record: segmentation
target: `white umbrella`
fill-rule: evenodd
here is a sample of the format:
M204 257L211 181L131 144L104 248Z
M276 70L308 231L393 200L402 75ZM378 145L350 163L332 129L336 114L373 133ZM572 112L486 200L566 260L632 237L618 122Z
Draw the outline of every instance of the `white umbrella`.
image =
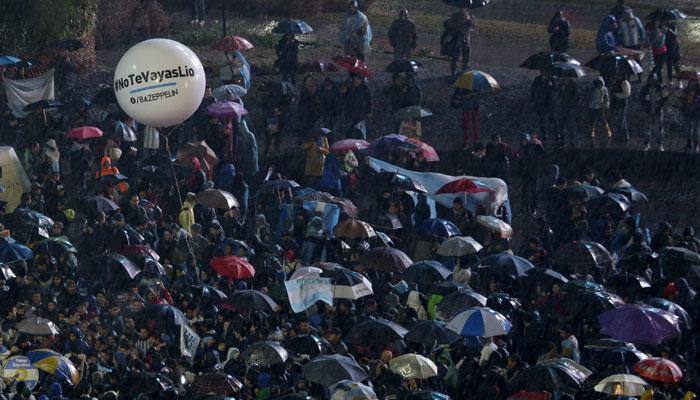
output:
M635 375L627 374L616 374L607 377L594 386L595 391L612 395L641 396L644 392L644 387L649 385L645 380ZM616 392L621 389L622 389L622 393Z
M497 218L492 216L481 215L476 218L476 223L486 229L496 233L503 238L507 238L512 237L513 231L511 226L505 222Z
M318 278L322 274L323 270L319 268L315 267L303 267L296 269L290 277L289 280L308 278Z
M379 400L372 388L361 383L348 380L343 380L330 387L332 393L331 400Z
M478 253L483 247L482 245L471 237L460 236L456 236L448 239L443 242L442 243L437 251L439 255L447 257L460 257L466 255Z
M241 86L236 84L231 84L218 87L213 92L214 97L218 101L223 101L230 100L233 98L242 98L247 94L247 90Z
M433 361L419 354L405 354L392 359L389 364L391 370L407 379L411 378L422 379L426 379L432 377L437 376L437 367Z

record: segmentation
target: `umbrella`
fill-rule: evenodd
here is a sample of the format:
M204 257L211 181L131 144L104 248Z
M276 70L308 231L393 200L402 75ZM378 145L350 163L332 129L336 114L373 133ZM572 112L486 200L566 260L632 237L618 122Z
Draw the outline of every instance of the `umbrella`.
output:
M366 346L372 345L380 347L403 338L408 331L403 327L391 321L381 318L368 317L370 318L354 325L347 334L344 339L353 345Z
M27 247L21 244L14 241L14 239L8 238L3 239L5 240L0 240L0 262L8 264L18 261L27 260L32 260L34 257L34 253Z
M647 379L659 382L674 383L680 382L683 377L683 373L677 364L670 360L656 357L652 357L641 361L633 366L634 372L640 376Z
M51 47L58 50L71 51L75 51L83 48L86 46L80 40L72 38L67 38L69 39L64 39L55 41L51 43Z
M311 60L300 63L297 70L300 74L311 73L317 73L336 72L340 69L337 65L332 62L319 60Z
M272 32L278 34L307 34L313 32L313 29L305 22L301 20L295 19L287 19L282 21L281 21L273 28Z
M600 332L611 337L628 342L650 344L658 344L669 338L675 337L680 335L679 318L669 312L648 306L644 305L626 305L619 308L608 311L598 316L598 321L601 328Z
M266 367L273 365L285 363L289 357L287 350L279 343L274 341L263 341L250 344L242 354L243 359L249 364L255 364Z
M255 269L246 259L231 255L226 256L221 256L213 258L210 262L210 266L219 274L231 279L247 279L252 278L255 274Z
M664 7L654 11L646 16L645 19L652 21L665 21L686 19L687 15L676 8Z
M240 207L240 206L236 198L229 192L219 189L206 189L203 191L198 193L195 198L195 203L204 205L204 206L217 209L228 210L234 207Z
M18 58L13 56L6 55L4 56L0 56L0 66L5 66L15 64L21 62L22 60Z
M217 88L212 92L217 101L224 101L231 99L226 96L231 96L241 98L245 96L248 91L243 87L239 85L235 84L231 84L227 85L224 85Z
M486 186L478 180L474 180L467 178L460 178L444 185L437 190L435 194L443 194L466 193L472 194L477 193L491 192L492 190Z
M355 300L373 294L372 283L363 275L359 273L340 266L336 266L323 270L321 277L330 277L333 290L333 297L337 298Z
M612 53L605 53L595 57L585 64L586 66L598 71L604 75L613 75L622 73L627 76L640 74L644 72L643 67L635 60L626 56Z
M439 345L447 345L459 340L459 335L448 329L445 323L441 321L431 320L423 320L417 322L409 328L408 332L404 337L404 341L423 344L426 348L431 349Z
M641 396L644 392L645 386L650 386L646 381L635 375L625 374L615 374L605 378L595 385L594 390L600 392L612 395ZM622 388L622 393L616 393L615 391L620 385Z
M390 134L378 138L373 141L369 149L371 154L378 157L391 152L397 149L408 151L413 151L417 149L417 146L407 141L408 137L398 134Z
M62 107L64 105L60 101L54 100L41 100L31 103L24 107L24 112L29 112L39 110L53 109Z
M35 211L25 208L17 212L15 216L20 230L27 231L33 234L37 234L46 238L49 238L49 232L54 224L53 220L45 215Z
M363 77L363 78L367 78L371 75L371 71L363 61L354 56L348 55L338 56L332 58L333 62L350 73L351 74L357 74Z
M45 318L37 317L30 317L25 319L18 324L16 328L19 332L28 334L34 336L51 336L58 335L60 332L59 328L51 321Z
M508 293L499 292L490 294L486 302L486 306L504 315L509 318L516 311L520 309L522 305L518 299L510 296Z
M492 309L487 307L475 307L459 313L448 323L447 328L462 336L492 337L497 336L507 335L512 327L511 323L503 315Z
M605 247L598 243L590 241L576 241L565 244L554 253L554 264L561 267L567 266L569 272L585 275L597 270L605 270L613 267L613 261L611 256Z
M536 282L546 282L550 285L554 283L563 284L570 282L565 276L558 272L550 269L539 268L529 269L526 273L527 275L526 279L530 279Z
M240 122L243 115L249 114L248 112L240 103L229 101L223 101L214 103L208 106L206 110L208 115L219 118L232 118L235 116L238 122Z
M602 348L597 348L594 346L585 345L586 349L592 349L600 355L594 357L599 360L600 365L623 365L629 367L630 369L637 363L642 360L649 358L649 356L635 348L630 344L628 348L623 341L622 347Z
M344 139L339 141L334 142L331 146L331 151L338 152L352 151L356 151L370 147L370 143L364 140L360 139Z
M386 72L395 74L402 73L414 73L426 70L424 66L419 61L413 60L395 60L388 65L385 70Z
M442 242L436 253L445 257L460 257L477 253L484 247L470 236L454 236Z
M478 264L479 271L485 271L491 274L504 278L508 277L513 278L526 277L528 271L533 270L535 267L531 262L521 257L506 253L501 253L488 256L480 260Z
M163 328L170 328L184 326L189 326L189 322L186 315L181 310L174 306L167 304L152 304L149 305L141 311L142 316L147 320L155 321L156 327Z
M648 200L645 194L630 186L628 187L617 188L611 190L611 193L616 193L623 194L630 201L634 203L637 202L647 202Z
M73 128L67 132L66 137L74 139L81 140L96 138L102 137L103 133L100 129L95 127L84 126L82 127Z
M592 373L590 370L571 360L566 358L560 358L558 359L548 360L525 369L511 384L511 388L525 390L533 392L538 391L561 392L571 389L578 391L583 390L582 386L584 382Z
M200 374L195 376L193 381L189 388L190 392L203 395L212 395L231 396L243 388L243 384L238 380L230 375L220 372L209 372L211 373Z
M692 329L693 326L691 318L684 308L677 304L673 302L666 299L660 298L650 298L646 300L646 303L655 308L667 311L678 317L680 327L684 329Z
M9 266L0 264L0 279L4 280L6 281L11 279L16 278L16 276L12 269Z
M480 71L474 70L465 72L459 75L452 85L453 88L460 88L474 93L481 92L492 92L500 90L500 87L497 81L490 75Z
M343 380L334 385L329 389L332 394L330 400L378 400L377 396L372 388L361 383L348 380Z
M92 103L97 105L101 105L116 104L117 102L116 96L114 90L112 86L106 86L108 87L103 87L97 91L97 92L92 98Z
M226 52L245 51L250 50L254 48L253 44L246 39L242 37L233 35L229 35L222 38L217 41L213 44L212 48L216 50Z
M66 357L59 354L54 354L49 350L37 350L28 352L28 356L34 365L39 369L55 376L72 386L77 386L81 378L77 369L71 361Z
M422 155L424 159L428 162L436 162L440 160L440 159L435 148L428 144L422 141L412 138L408 138L407 142L415 145L416 149L410 151Z
M336 225L333 232L336 237L350 239L364 239L376 236L374 229L366 222L352 218L353 219L348 219Z
M420 106L410 106L408 107L400 108L394 113L394 117L398 119L418 119L428 117L434 114L429 110Z
M409 191L412 191L418 193L428 193L427 189L420 183L414 180L407 176L400 174L393 174L391 180L391 184L398 188Z
M587 184L583 184L581 185L577 185L566 189L565 191L567 195L581 201L585 202L590 200L601 196L604 194L604 190L599 187Z
M438 375L437 367L433 361L421 355L413 353L409 353L391 359L389 365L390 369L406 379L427 379Z
M289 280L301 279L306 278L318 278L323 273L322 269L315 267L300 267L295 270L289 278Z
M502 238L510 238L513 233L512 227L508 224L502 220L493 216L485 215L479 215L476 219L476 223L487 230L492 232L496 234Z
M230 304L238 310L247 312L249 313L253 311L276 311L280 306L271 298L267 295L257 290L242 290L237 292L230 297Z
M331 347L329 343L315 335L302 334L286 339L283 343L284 347L291 352L297 355L305 354L311 357L315 357L322 354L325 354L331 351Z
M269 180L264 182L258 190L257 195L264 193L274 193L281 190L286 190L296 188L301 186L295 181L293 180L277 179Z
M213 301L217 303L221 303L228 299L228 296L222 291L212 286L204 284L194 286L195 291L194 292L198 298L207 299Z
M402 272L412 264L413 262L404 252L395 248L387 247L379 247L372 249L363 255L359 262L362 265L369 270L375 270L381 272Z
M700 254L693 251L685 248L668 246L669 247L664 247L661 251L662 255L670 259L675 259L687 262L694 264L700 264Z
M335 354L333 355L322 355L315 358L305 365L302 370L303 374L309 381L314 382L327 387L344 380L349 380L359 382L367 379L367 375L354 359Z
M632 204L625 195L617 193L607 193L602 196L591 200L589 204L592 209L597 209L601 214L606 213L610 213L616 216L623 216L632 206Z
M132 128L120 121L116 125L114 132L114 136L120 140L126 142L137 142L138 138Z
M96 187L103 188L103 187L114 186L118 185L120 183L128 181L129 178L127 176L120 174L111 174L107 175L104 175L98 178L96 182Z
M470 289L463 289L447 294L437 306L437 311L444 320L450 319L467 309L473 307L482 307L486 305L487 299L486 297Z
M62 236L60 237L52 237L41 241L36 243L33 247L36 249L41 247L48 249L50 253L61 254L68 252L73 253L78 253L78 252L74 245L64 237Z
M122 287L129 284L141 271L131 260L120 254L111 254L109 255L96 257L91 263L84 263L80 266L88 277L97 281L117 287Z
M594 319L600 314L606 311L614 309L619 305L615 298L605 291L599 291L579 290L577 291L568 291L566 296L561 304L562 309L569 315L574 315L579 319Z
M430 218L423 221L417 228L417 232L427 237L434 236L432 235L442 238L447 238L461 235L459 228L450 221L437 218Z
M444 3L448 5L457 7L462 8L474 9L483 7L489 4L491 0L443 0Z
M103 212L109 214L119 209L121 207L110 199L106 198L102 196L88 196L83 199L84 206L94 212Z
M564 63L558 62L546 67L546 71L552 75L557 77L566 78L580 78L586 76L586 73L584 69L579 63L574 63L568 62Z
M138 255L145 256L151 258L156 261L160 261L160 257L157 252L152 249L147 245L141 244L135 245L128 245L123 248L120 253L125 256Z
M177 152L177 161L180 163L184 163L189 164L194 156L203 160L205 165L210 169L212 169L219 163L219 159L215 151L208 145L206 141L203 140L199 142L189 142L180 147ZM168 162L168 170L170 170L170 166Z
M519 67L532 70L541 70L546 69L557 63L566 63L580 66L580 62L574 59L569 55L565 53L544 52L540 52L532 55L522 62Z
M403 279L407 282L416 282L422 291L426 292L431 289L434 283L441 282L447 279L453 273L443 266L440 262L432 260L427 261L422 261L411 264L403 273Z

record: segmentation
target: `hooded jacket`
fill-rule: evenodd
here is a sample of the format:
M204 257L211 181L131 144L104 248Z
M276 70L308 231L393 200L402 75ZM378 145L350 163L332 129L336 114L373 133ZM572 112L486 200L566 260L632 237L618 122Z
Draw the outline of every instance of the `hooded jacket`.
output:
M599 53L606 53L615 51L618 46L618 43L613 26L617 21L615 17L611 15L607 15L600 26L597 33L596 40L596 48Z

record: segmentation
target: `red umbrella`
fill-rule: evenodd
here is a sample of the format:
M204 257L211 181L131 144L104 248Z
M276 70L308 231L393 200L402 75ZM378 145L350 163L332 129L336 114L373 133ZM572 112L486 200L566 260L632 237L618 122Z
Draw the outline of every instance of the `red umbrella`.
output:
M441 187L436 193L437 194L469 193L477 193L488 192L492 191L491 189L482 184L480 185L473 180L466 178L463 178L450 182Z
M82 126L84 127L79 127L71 129L67 134L66 137L74 139L84 140L85 139L97 138L102 137L103 133L99 128L94 127Z
M146 245L127 245L122 249L121 254L127 257L131 255L138 255L147 256L152 258L156 261L159 261L160 257L153 249Z
M352 74L358 74L365 78L369 77L371 75L371 71L363 61L354 56L345 55L343 56L337 56L332 58L333 62L347 71Z
M436 162L440 160L440 159L435 149L430 145L417 139L410 138L406 141L413 144L418 147L417 153L421 153L427 162Z
M371 144L365 140L357 139L346 139L335 142L331 146L331 151L340 151L338 152L347 151L356 151L362 149L369 148Z
M213 44L212 48L216 50L227 52L240 51L246 51L254 48L253 44L246 39L242 37L233 35L229 35L222 38Z
M683 373L679 366L672 361L663 358L653 357L640 361L634 365L634 371L640 376L652 380L660 382L675 383L680 382L683 377Z
M233 279L245 279L252 278L255 274L255 269L246 259L230 255L226 256L216 257L211 260L210 265L218 274Z

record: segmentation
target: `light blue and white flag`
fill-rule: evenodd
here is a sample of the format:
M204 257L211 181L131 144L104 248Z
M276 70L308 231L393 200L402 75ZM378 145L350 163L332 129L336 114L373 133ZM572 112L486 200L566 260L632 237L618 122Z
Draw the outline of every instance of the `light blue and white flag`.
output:
M296 313L302 312L318 301L322 301L333 306L333 289L330 278L302 278L286 281L285 284L289 300L292 310Z

